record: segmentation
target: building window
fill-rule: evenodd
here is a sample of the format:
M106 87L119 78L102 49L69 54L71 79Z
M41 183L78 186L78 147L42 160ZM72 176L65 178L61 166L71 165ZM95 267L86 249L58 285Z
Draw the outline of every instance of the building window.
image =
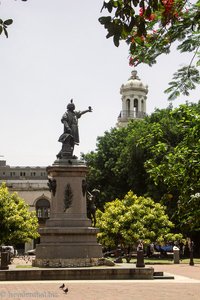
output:
M141 104L141 111L144 112L144 101L142 99Z
M20 176L24 176L23 177L27 174L24 172L20 172Z
M126 104L126 110L128 111L126 111L128 118L130 115L130 99L127 99Z
M38 219L45 219L49 218L50 214L50 202L46 199L39 199L36 203L36 212Z
M137 117L138 113L138 99L134 99L134 117Z

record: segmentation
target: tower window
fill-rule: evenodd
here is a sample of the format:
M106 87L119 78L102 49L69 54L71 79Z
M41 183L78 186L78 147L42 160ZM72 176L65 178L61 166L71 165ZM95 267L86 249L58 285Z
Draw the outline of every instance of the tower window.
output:
M137 117L138 113L138 99L134 99L134 117Z
M141 104L141 111L144 112L144 101L142 99Z
M127 99L126 103L127 111L127 116L130 116L130 99Z

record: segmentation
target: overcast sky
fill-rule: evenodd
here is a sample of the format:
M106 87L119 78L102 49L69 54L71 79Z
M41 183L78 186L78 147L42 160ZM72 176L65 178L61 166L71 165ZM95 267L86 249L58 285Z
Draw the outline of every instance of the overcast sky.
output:
M0 18L5 19L12 18L15 22L8 28L9 34L8 40L4 35L0 35L0 59L1 63L0 74L1 84L0 93L1 115L0 119L1 137L0 155L12 166L45 166L50 165L56 160L56 154L61 150L61 144L57 140L64 130L60 120L71 98L73 98L77 110L83 110L92 105L93 112L86 114L79 119L80 145L76 147L75 154L79 156L80 152L86 153L96 149L96 138L103 135L105 131L115 127L121 107L121 96L119 91L122 84L126 82L130 76L132 70L128 63L128 46L123 42L117 49L111 39L106 39L106 32L102 25L98 22L98 18L106 13L100 13L103 0L78 0L74 1L58 0L29 0L25 2L18 0L0 0ZM137 68L138 74L143 83L149 85L149 91L147 101L147 114L153 112L155 108L164 108L168 107L167 96L163 93L177 68L190 61L188 57L175 52L170 55L161 57L156 65L150 68L144 65ZM195 90L188 100L195 103L199 98L199 91ZM174 106L185 103L186 99L182 97L174 102Z

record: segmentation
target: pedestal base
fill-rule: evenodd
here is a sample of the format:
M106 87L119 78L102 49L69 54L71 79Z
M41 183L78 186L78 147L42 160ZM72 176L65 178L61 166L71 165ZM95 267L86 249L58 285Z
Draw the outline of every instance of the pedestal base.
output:
M32 265L38 267L48 268L46 267L55 268L66 268L83 267L87 267L98 266L99 264L99 259L97 258L80 258L62 259L38 259L38 258L34 260Z
M86 179L87 167L79 161L60 159L54 165L47 168L52 194L51 211L49 220L46 221L46 226L39 229L40 237L40 244L36 245L36 258L33 266L44 267L63 267L96 265L99 258L102 258L102 247L97 242L97 237L98 229L91 227L91 220L87 219L86 200Z
M96 239L97 229L92 227L48 227L40 230L42 238L42 243L36 246L36 259L33 266L44 266L56 267L77 266L81 266L96 265L98 264L93 262L102 257L102 247L97 243Z

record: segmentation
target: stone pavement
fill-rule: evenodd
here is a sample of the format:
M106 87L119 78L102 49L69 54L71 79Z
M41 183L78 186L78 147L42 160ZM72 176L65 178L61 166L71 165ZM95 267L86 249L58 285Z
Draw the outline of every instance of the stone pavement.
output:
M168 265L153 265L155 271L162 271L166 274L175 275L175 280L128 280L84 281L40 281L0 282L0 299L7 300L15 299L16 300L53 299L58 300L62 299L79 300L136 300L140 299L145 300L173 300L177 299L186 300L200 300L200 265L191 266L184 264L175 265L172 264ZM59 287L63 283L68 287L69 291L65 294ZM133 264L122 264L129 267Z

